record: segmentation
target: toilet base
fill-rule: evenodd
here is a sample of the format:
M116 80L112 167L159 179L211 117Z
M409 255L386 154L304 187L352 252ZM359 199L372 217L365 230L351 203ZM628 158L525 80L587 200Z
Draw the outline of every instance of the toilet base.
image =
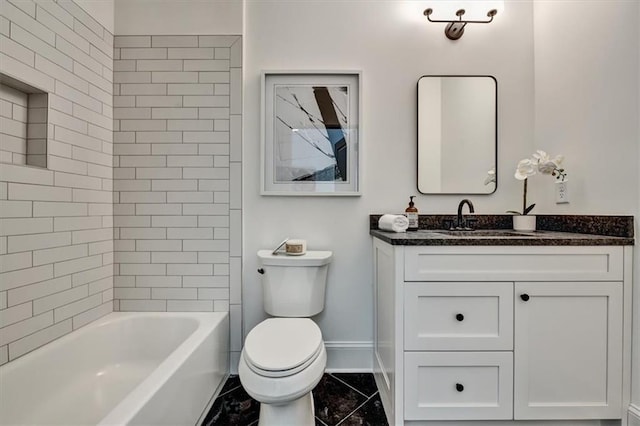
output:
M261 403L260 408L259 421L258 426L315 426L314 404L312 392L308 392L307 394L295 400L282 405L278 405Z

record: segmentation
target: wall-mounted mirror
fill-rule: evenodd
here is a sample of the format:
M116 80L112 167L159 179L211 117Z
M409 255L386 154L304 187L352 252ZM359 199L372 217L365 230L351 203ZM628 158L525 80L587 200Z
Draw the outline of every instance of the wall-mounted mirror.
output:
M492 76L422 76L418 82L418 190L425 194L492 194L497 188L497 82Z

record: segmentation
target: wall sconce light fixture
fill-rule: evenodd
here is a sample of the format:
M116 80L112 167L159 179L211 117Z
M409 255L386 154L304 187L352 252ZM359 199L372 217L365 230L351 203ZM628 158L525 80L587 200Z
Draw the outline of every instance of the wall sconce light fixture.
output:
M493 21L493 17L498 13L498 10L494 8L488 10L487 14L488 20L463 20L463 17L466 12L464 8L459 9L455 12L459 20L437 20L430 18L433 13L433 8L428 8L424 10L424 14L427 18L429 22L440 23L446 23L448 24L445 29L445 36L451 40L458 40L464 33L464 27L469 23L489 23Z

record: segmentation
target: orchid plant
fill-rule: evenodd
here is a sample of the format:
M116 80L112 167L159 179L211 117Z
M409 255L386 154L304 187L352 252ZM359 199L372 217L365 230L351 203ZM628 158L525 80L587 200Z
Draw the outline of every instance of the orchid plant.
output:
M564 168L560 168L564 158L561 154L553 159L544 151L538 150L529 158L525 158L518 163L515 174L515 178L523 181L523 203L522 212L510 210L508 213L527 215L535 206L535 204L527 205L527 188L528 178L538 173L548 175L554 176L557 180L564 181L567 175Z
M485 186L491 183L496 183L497 181L496 174L496 170L495 166L488 170L487 175L485 179L484 184Z

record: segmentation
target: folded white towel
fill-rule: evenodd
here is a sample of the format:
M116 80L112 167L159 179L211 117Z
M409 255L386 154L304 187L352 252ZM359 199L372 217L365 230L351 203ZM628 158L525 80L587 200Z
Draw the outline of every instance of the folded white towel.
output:
M409 221L407 217L400 215L385 214L380 217L378 224L378 228L382 230L396 232L404 232L408 229Z

